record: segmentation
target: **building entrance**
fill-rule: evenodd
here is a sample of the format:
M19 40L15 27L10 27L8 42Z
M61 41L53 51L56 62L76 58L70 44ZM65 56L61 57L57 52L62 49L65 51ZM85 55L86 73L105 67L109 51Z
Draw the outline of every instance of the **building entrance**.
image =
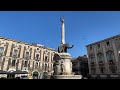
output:
M32 77L33 75L33 79L39 79L39 72L35 71L34 70Z
M15 74L7 74L7 79L14 79L15 78Z

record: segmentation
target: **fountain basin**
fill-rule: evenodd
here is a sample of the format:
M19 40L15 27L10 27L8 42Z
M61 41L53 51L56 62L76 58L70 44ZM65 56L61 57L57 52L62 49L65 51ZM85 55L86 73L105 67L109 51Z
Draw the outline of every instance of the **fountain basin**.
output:
M54 74L53 79L82 79L82 75L55 75Z

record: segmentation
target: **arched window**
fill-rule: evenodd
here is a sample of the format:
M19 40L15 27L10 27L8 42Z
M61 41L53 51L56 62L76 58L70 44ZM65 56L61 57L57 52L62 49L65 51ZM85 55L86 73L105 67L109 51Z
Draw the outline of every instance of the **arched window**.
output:
M113 51L108 51L107 53L106 51L106 56L108 61L113 60L114 60L114 55Z
M40 60L39 59L39 54L36 54L36 61Z
M102 53L98 53L97 56L98 62L100 62L104 60L103 54Z
M38 64L39 65L37 61L35 66L37 67L35 68L38 68Z
M90 55L90 63L91 63L95 62L95 58L94 55Z
M34 71L32 77L33 75L33 79L38 79L39 77L38 78L39 74L36 70L35 73Z
M26 54L25 59L28 60L29 60L29 52L26 52Z
M3 54L4 50L4 47L0 47L0 55Z
M18 51L19 50L14 50L13 53L13 57L17 57Z

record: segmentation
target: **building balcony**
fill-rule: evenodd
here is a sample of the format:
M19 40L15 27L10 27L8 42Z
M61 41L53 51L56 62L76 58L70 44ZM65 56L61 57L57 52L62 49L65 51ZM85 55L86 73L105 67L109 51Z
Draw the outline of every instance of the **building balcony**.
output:
M95 67L95 62L91 62L91 67Z
M16 59L17 57L17 55L13 55L12 57Z
M29 60L30 58L30 56L28 56L24 58L26 59L24 60Z
M109 60L109 65L116 65L116 61L114 60Z
M35 58L35 61L40 61L40 58Z
M3 56L3 53L0 53L0 56Z
M105 62L104 61L100 61L98 62L99 66L104 66L105 64Z

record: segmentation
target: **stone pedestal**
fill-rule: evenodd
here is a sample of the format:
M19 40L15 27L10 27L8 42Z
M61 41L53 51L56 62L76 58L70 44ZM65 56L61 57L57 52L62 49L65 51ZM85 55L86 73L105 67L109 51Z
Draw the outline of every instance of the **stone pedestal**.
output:
M82 75L54 75L53 78L56 79L81 79L82 77Z
M65 75L71 75L72 73L72 68L71 55L68 53L59 53L60 58L61 56L63 70L62 74Z
M82 75L74 75L72 71L72 62L71 62L71 55L69 53L60 53L58 54L60 56L60 60L59 60L61 63L60 63L59 67L57 66L57 67L55 67L56 69L55 70L59 70L59 72L61 72L61 74L58 73L56 73L56 71L55 71L55 74L53 75L53 79L81 79L82 78ZM62 69L60 69L60 65ZM61 71L60 71L61 70Z

